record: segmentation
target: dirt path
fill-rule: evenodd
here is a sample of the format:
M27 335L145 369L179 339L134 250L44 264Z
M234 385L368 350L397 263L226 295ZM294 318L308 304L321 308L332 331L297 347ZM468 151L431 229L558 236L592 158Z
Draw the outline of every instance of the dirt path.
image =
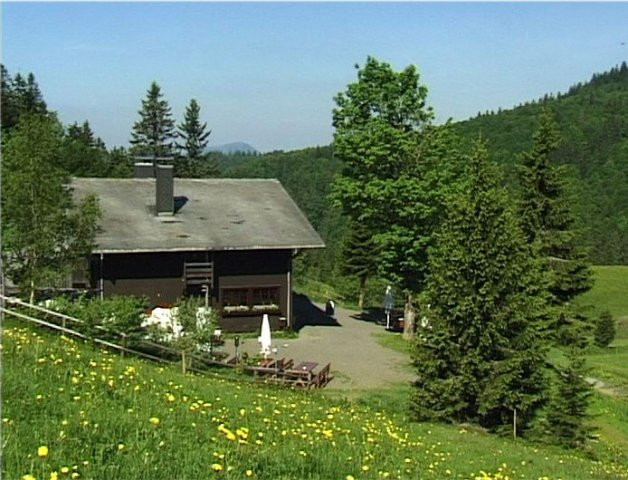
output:
M384 327L367 320L360 320L358 312L337 307L336 314L337 325L332 325L329 321L324 325L306 325L302 327L298 339L278 339L273 341L273 346L278 349L277 358L287 357L299 361L314 361L323 366L330 362L334 379L327 388L342 389L374 389L412 381L413 377L409 363L409 357L393 350L384 347L377 343L374 333L385 332ZM259 344L256 339L245 339L240 350L254 355L259 352ZM229 353L233 353L233 342L227 342L226 349ZM320 306L314 305L320 310Z

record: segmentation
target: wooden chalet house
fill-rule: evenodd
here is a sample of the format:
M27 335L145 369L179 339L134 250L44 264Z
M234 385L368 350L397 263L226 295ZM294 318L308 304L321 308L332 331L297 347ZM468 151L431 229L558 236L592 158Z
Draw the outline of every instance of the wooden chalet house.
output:
M153 305L171 305L184 295L206 296L209 304L220 312L222 328L229 331L244 331L258 329L263 312L268 313L274 329L284 322L289 327L293 320L292 291L292 259L301 249L324 248L324 243L295 203L276 179L189 179L173 178L172 165L135 164L135 179L74 178L72 185L75 198L79 199L93 193L98 196L103 216L89 263L89 279L74 284L96 290L103 297L116 294L129 294L148 297Z

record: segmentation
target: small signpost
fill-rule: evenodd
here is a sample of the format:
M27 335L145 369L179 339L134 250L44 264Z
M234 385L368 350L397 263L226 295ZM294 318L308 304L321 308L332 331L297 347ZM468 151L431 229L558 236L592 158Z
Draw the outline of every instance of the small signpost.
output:
M394 307L394 297L392 291L392 286L387 286L386 292L384 298L384 308L386 316L386 329L390 331L390 316L391 312Z

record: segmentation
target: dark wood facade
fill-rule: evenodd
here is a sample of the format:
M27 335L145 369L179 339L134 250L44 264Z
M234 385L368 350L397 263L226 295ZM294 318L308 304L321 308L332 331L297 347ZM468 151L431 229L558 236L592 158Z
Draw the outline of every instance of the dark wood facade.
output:
M238 250L126 253L105 253L92 255L90 266L91 287L103 296L118 295L135 295L148 297L153 306L169 306L185 295L204 296L203 286L208 285L210 305L221 313L221 326L226 330L237 332L259 329L262 315L267 312L271 320L271 328L280 327L280 319L285 318L287 325L292 325L292 297L291 288L292 250L282 249L262 250Z

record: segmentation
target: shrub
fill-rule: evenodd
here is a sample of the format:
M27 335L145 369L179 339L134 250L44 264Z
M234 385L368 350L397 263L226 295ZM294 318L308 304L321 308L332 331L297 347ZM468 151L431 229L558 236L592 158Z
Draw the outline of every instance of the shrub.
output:
M573 345L567 353L568 363L566 367L557 369L558 373L554 389L551 393L546 415L546 436L553 443L558 443L567 447L580 447L584 445L592 430L588 422L588 413L589 401L592 394L592 388L586 381L585 377L586 371L585 360L580 349Z
M594 344L602 348L606 348L612 343L615 337L616 333L615 319L613 317L610 311L606 310L600 316L596 324L594 335Z

